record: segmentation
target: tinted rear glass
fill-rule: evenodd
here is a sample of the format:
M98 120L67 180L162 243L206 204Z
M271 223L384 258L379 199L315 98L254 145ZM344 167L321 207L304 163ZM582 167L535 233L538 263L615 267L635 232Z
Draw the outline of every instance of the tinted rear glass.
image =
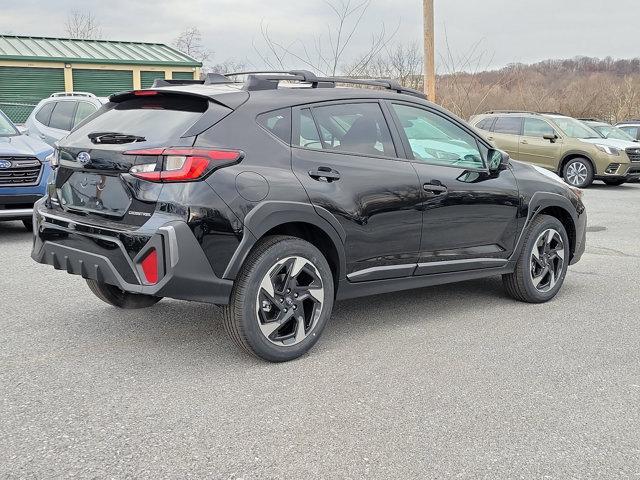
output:
M111 104L100 114L81 125L68 137L71 141L75 138L84 137L91 133L100 132L115 132L130 135L145 137L147 141L161 141L182 136L201 116L209 106L206 99L181 95L173 95L169 96L157 95L157 96L134 98L115 104Z

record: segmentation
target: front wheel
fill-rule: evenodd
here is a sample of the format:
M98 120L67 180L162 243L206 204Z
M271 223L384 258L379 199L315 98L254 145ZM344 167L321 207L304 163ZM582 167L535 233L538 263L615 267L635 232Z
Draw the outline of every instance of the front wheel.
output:
M149 295L126 292L115 286L94 280L88 279L86 281L89 288L99 299L108 304L123 309L136 309L151 307L163 298Z
M332 273L326 258L315 246L298 238L287 236L273 236L261 240L248 257L235 281L230 302L224 309L224 323L226 331L235 343L250 353L267 361L280 362L292 360L306 353L317 341L331 314L334 298L334 286Z
M557 218L546 215L540 215L534 219L526 234L525 241L514 272L503 276L503 283L508 294L518 300L531 303L541 303L552 299L559 291L565 278L570 257L569 240L564 226Z
M626 179L606 179L602 181L607 185L612 186L619 186L625 183L626 181Z
M568 161L563 170L563 177L566 183L578 188L584 188L589 186L593 182L594 170L590 161L585 158L578 157Z
M31 218L27 219L23 219L22 222L24 226L25 229L29 232L33 232L33 222Z

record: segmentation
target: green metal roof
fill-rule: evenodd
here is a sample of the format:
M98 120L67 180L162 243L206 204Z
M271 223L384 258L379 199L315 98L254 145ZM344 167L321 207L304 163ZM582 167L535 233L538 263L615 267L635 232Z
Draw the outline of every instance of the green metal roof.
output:
M133 42L60 38L0 35L0 60L39 61L78 63L151 65L191 66L196 67L202 66L201 62L164 44L156 43Z

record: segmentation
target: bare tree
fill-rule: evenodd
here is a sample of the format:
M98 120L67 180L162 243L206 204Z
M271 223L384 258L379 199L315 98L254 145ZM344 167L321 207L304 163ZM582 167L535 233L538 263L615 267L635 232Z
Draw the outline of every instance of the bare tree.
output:
M67 16L65 23L65 30L68 37L76 39L100 39L102 36L102 30L100 24L92 13L73 10Z
M326 34L309 35L306 40L296 39L287 43L274 37L270 31L268 24L262 23L260 29L262 45L254 41L254 49L262 62L270 68L284 70L288 69L292 62L303 67L324 75L336 75L341 69L370 5L371 0L325 0L324 2L333 17L333 21L326 25ZM344 72L348 75L353 71L362 69L381 53L389 44L398 31L399 25L392 31L388 32L384 22L372 36L369 48L366 52L358 57L358 61Z
M174 40L172 44L178 50L205 64L205 62L214 54L210 50L203 46L202 34L198 27L192 26L184 29Z
M496 75L492 76L491 81L479 74L487 70L493 59L487 54L486 50L482 50L482 40L475 43L466 52L459 55L454 55L448 41L448 37L445 30L445 53L439 57L442 72L438 78L438 103L465 119L486 109L493 93L512 82L513 78L511 70L505 70Z
M222 62L212 65L208 70L208 72L224 74L229 73L237 72L245 70L246 64L243 62L231 58Z
M422 52L417 42L412 42L408 44L397 44L393 46L388 46L381 52L372 58L357 58L352 65L348 65L344 70L351 76L371 78L381 78L394 79L404 86L416 89L420 89L423 83L422 68Z

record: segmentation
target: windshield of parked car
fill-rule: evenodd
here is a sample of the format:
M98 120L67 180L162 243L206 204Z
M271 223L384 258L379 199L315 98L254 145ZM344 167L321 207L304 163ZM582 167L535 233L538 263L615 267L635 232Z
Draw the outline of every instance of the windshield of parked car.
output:
M593 139L602 138L600 134L576 119L568 117L553 117L553 119L556 124L568 137L582 139Z
M608 125L595 125L591 127L600 134L603 138L624 140L627 141L634 141L633 137L632 137L622 130L616 127Z
M0 137L12 136L19 135L19 133L11 121L0 111Z

